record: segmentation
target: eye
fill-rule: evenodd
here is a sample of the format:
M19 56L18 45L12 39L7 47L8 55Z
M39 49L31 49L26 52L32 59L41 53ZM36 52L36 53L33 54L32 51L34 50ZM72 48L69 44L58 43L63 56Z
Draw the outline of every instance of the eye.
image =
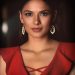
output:
M25 16L32 16L32 13L25 13Z
M39 15L44 16L48 16L50 14L47 12L41 12L41 14Z

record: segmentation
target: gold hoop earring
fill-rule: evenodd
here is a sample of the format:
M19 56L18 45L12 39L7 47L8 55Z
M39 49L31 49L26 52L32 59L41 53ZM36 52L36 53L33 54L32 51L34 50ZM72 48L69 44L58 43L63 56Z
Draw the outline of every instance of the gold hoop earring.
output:
M52 25L50 31L51 34L53 35L55 32L55 27L56 26Z
M26 34L25 33L25 28L26 27L22 26L22 35Z

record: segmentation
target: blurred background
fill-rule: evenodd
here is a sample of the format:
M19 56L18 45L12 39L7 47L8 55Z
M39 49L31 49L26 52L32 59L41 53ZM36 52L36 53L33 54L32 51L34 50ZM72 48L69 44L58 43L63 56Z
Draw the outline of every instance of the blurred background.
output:
M26 37L25 36L21 36L21 24L19 20L19 14L18 12L20 7L22 3L22 0L2 0L0 6L1 4L0 9L0 48L3 47L9 47L16 46L21 44L25 41ZM74 27L75 23L74 24L75 20L74 22L75 18L74 20L75 16L74 3L72 0L69 1L65 0L61 0L61 3L59 9L59 14L57 20L57 25L56 23L57 30L55 34L53 36L54 39L65 42L75 42L75 25ZM62 19L59 18L62 17ZM58 20L59 19L61 20Z

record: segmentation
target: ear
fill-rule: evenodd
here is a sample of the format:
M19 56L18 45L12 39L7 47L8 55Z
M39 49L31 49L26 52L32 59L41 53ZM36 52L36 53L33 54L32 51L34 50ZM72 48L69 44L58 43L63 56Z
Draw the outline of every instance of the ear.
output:
M21 11L19 11L19 17L22 24L24 23Z

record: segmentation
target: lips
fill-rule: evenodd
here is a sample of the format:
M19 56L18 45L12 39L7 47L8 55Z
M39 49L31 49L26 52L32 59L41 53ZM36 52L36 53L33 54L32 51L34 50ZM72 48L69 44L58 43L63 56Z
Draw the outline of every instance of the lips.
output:
M43 29L41 28L32 28L32 31L35 32L39 32Z

